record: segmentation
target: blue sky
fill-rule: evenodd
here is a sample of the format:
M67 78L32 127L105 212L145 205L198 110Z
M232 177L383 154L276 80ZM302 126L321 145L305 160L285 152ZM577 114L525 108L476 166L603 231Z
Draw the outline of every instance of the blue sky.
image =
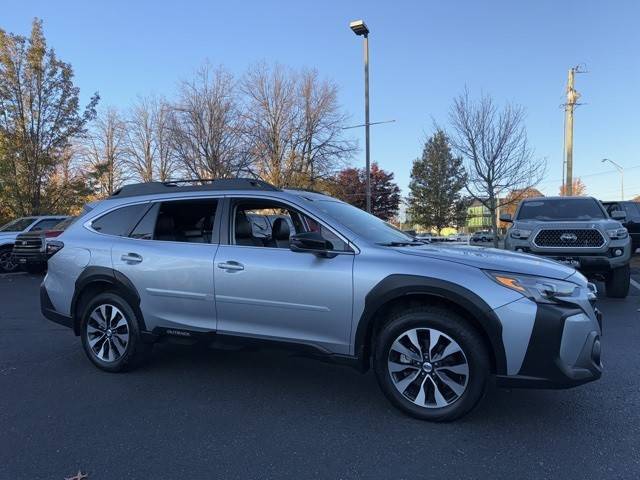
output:
M395 119L396 123L372 127L372 159L393 173L406 194L412 160L420 154L425 135L432 131L433 120L445 125L452 98L467 86L474 96L486 91L499 102L513 101L526 107L529 137L537 156L548 160L548 174L540 189L547 194L556 194L562 177L563 113L564 90L568 67L585 62L590 73L577 76L577 87L585 104L577 109L575 124L575 175L582 177L589 193L604 198L619 198L619 175L599 160L606 156L626 167L625 192L628 196L640 195L640 29L640 1L561 0L511 1L301 1L119 1L22 1L3 6L0 27L10 32L27 34L34 16L42 17L48 42L64 60L72 63L84 99L99 90L103 105L126 106L136 95L154 93L172 95L179 79L189 77L205 59L240 74L251 64L264 60L296 67L313 67L339 84L341 101L355 124L363 122L363 82L361 41L348 28L349 20L364 18L371 31L371 121ZM354 165L364 164L364 149L354 159ZM363 132L352 130L364 147Z

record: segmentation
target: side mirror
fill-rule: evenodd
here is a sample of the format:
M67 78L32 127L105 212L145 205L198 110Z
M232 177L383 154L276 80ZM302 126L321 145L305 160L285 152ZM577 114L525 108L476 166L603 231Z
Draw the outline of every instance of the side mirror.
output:
M305 232L290 236L290 250L294 252L307 253L312 253L319 256L330 257L331 255L329 252L333 249L333 245L322 237L319 233L315 232Z
M513 220L511 214L505 213L507 214L501 214L500 217L500 221L502 222L509 223L513 223Z
M621 221L626 220L626 213L623 211L617 210L615 210L611 212L610 215L612 219Z

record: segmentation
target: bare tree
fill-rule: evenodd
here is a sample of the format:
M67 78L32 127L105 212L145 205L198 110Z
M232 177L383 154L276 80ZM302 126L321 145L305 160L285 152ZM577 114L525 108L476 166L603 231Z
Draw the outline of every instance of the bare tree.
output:
M329 177L342 167L355 150L355 144L343 137L343 128L346 117L341 111L337 99L337 89L334 84L320 80L316 71L305 71L299 74L278 65L271 67L262 64L254 67L247 74L243 83L243 90L247 97L246 120L246 135L249 149L259 176L265 180L279 186L312 186L316 180Z
M125 124L117 110L110 108L100 114L91 127L88 133L82 140L81 154L84 161L84 166L89 181L92 185L94 191L100 197L111 195L125 180L126 143Z
M193 80L181 82L178 99L172 107L170 118L171 145L177 159L187 171L197 179L233 177L248 169L248 159L242 141L242 118L239 107L235 80L232 75L221 68L213 70L209 65L205 65L197 73Z
M297 105L296 82L291 72L278 65L270 68L263 64L254 67L247 74L243 83L243 90L247 97L245 130L249 150L260 178L277 186L295 185L294 177L300 172L300 164L297 150L299 139L297 129L300 114Z
M301 122L299 127L301 168L311 187L315 184L316 180L326 178L334 174L339 168L344 167L346 162L356 150L356 144L344 137L344 125L348 116L341 111L337 98L338 92L335 84L325 80L320 80L317 71L311 70L303 72L299 79L298 94L298 101L301 112L300 118Z
M125 124L126 142L126 165L136 179L143 182L150 182L155 180L166 181L171 177L173 162L172 152L170 144L169 123L169 108L165 101L154 97L140 97L132 106Z
M497 213L500 207L519 201L521 197L516 194L507 196L507 192L525 192L539 183L545 175L546 163L542 160L535 160L528 142L524 121L525 111L521 106L508 104L500 111L490 96L484 95L477 101L470 100L467 90L456 98L450 113L450 121L453 132L451 142L455 150L464 158L467 177L466 188L471 196L485 206L490 211L493 230L497 232ZM497 234L494 238L494 246L498 246ZM506 197L501 200L500 195Z

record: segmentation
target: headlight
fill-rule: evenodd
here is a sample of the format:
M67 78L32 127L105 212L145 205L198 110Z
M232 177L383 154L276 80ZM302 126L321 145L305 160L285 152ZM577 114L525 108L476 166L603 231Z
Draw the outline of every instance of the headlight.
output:
M625 228L617 228L619 229L615 229L607 230L607 235L612 239L624 239L628 237L628 230Z
M517 239L526 239L530 236L531 232L531 230L519 229L512 229L510 233L510 237Z
M552 303L564 297L571 297L579 287L575 283L543 277L492 271L485 271L494 281L502 286L520 293L524 296L538 303Z

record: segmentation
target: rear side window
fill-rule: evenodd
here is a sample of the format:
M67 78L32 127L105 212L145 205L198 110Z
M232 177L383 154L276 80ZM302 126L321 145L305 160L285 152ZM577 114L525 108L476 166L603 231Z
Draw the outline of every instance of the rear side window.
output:
M133 229L130 236L136 239L195 243L211 243L215 236L213 231L216 211L218 203L217 199L199 199L195 200L180 200L157 203L149 210Z
M145 203L143 204L129 205L112 211L100 217L92 222L91 227L96 231L104 234L120 236L128 236L134 226L145 212L149 205Z

